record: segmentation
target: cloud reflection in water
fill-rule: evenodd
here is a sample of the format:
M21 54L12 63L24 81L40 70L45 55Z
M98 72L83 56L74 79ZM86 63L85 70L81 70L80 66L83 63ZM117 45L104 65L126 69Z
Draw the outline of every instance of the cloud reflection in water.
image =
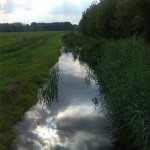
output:
M86 75L86 71L84 70L84 66L80 65L79 61L77 60L74 62L71 54L62 54L59 60L60 75L64 78L62 84L58 85L59 92L58 94L59 104L55 100L52 104L50 108L44 104L43 108L39 102L31 110L27 112L25 119L21 122L16 127L20 134L18 136L14 145L14 149L21 150L83 150L88 150L92 149L97 150L106 150L112 145L108 136L112 135L105 132L104 127L111 125L105 116L105 112L99 113L91 104L91 99L98 94L98 87L93 80L88 88L88 90L84 82L84 78Z

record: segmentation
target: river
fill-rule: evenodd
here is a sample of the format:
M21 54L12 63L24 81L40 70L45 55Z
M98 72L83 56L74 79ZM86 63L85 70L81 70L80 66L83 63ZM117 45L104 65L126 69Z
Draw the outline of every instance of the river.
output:
M15 125L15 129L17 132L17 136L12 147L13 150L108 150L112 147L111 138L112 137L111 130L107 130L111 125L109 121L106 116L107 112L103 106L102 102L104 98L100 91L100 87L97 83L96 78L93 73L85 63L81 63L78 59L74 59L74 58L71 52L67 53L62 52L58 62L49 72L49 76L46 83L39 89L38 94L38 103L29 110L25 115L23 120Z

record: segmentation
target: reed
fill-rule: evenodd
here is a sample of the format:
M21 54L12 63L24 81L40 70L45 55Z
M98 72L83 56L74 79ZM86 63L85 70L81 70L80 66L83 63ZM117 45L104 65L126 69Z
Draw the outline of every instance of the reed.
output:
M48 77L45 84L43 85L42 86L39 90L39 97L40 101L42 104L46 103L46 105L50 107L53 101L56 100L58 104L58 88L60 80L59 69L58 65L57 64L51 68L49 72Z
M84 61L90 65L93 69L97 75L99 82L102 86L105 94L108 111L110 117L111 117L115 133L116 142L115 143L114 149L141 150L150 150L150 115L149 117L150 111L150 76L150 44L145 42L143 39L122 39L118 40L96 39L85 37L77 33L77 34L72 33L64 36L64 40L65 46L69 46L73 45L73 49L74 48L79 46L83 48L79 51L80 58ZM74 44L71 44L74 40ZM70 45L70 40L72 41Z

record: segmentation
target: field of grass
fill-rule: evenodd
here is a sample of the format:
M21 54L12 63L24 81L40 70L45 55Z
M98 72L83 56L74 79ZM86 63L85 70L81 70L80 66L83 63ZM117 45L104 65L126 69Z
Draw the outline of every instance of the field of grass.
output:
M15 135L12 129L13 125L22 118L25 112L33 105L37 102L37 90L40 84L46 77L50 68L57 62L60 52L61 44L60 42L62 35L67 32L28 32L24 33L0 33L0 149L5 150L10 149L11 144L13 139Z
M106 104L107 102L109 116L111 117L112 121L115 131L115 135L117 139L115 150L119 149L124 150L149 150L150 148L150 110L150 43L145 42L143 39L123 39L117 40L95 39L87 37L77 34L71 33L63 36L63 43L67 46L71 47L74 46L82 47L78 53L81 60L89 64L95 71L99 79L99 83L103 86L104 92L106 96Z

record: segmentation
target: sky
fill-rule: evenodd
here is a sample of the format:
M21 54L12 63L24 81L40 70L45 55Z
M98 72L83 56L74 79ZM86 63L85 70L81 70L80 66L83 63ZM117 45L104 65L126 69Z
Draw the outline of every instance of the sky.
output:
M0 0L0 23L10 23L19 22L31 24L29 23L34 22L45 22L49 23L54 22L63 22L68 21L72 23L73 24L78 24L82 16L82 12L88 8L89 6L93 1L94 0Z

